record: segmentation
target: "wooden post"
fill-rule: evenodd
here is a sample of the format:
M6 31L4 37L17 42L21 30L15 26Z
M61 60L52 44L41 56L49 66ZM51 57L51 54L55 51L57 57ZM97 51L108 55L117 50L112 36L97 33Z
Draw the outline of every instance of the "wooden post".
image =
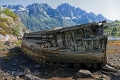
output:
M58 47L57 42L57 36L55 32L53 36L54 37L55 45L55 47Z
M86 35L84 27L82 30L83 30L84 38L86 38Z
M77 50L77 46L75 36L74 32L73 31L71 32L73 41L74 50L76 51Z
M83 44L84 50L86 50L85 41L86 40L82 40Z
M92 47L91 45L92 49L91 47L92 50L94 46L94 40L91 40Z
M66 46L65 35L63 32L61 36L62 36L63 47L66 48Z
M89 29L92 35L93 38L94 36L94 34L90 27L89 28Z

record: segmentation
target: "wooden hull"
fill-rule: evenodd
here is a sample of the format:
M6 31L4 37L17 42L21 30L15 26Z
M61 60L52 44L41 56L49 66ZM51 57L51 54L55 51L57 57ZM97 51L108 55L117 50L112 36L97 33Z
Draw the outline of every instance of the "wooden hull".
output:
M87 23L89 24L75 25L77 26L66 27L59 29L47 30L35 32L30 33L26 33L23 38L22 42L21 49L24 53L26 55L31 58L40 63L46 63L52 65L61 65L78 67L79 66L82 64L84 64L88 67L92 67L97 68L97 66L102 67L106 65L107 57L106 59L107 47L106 49L107 43L107 36L104 36L103 33L104 24L100 25L97 23Z
M74 51L64 50L57 48L53 50L52 50L48 48L44 49L46 48L43 49L27 46L23 44L22 43L21 49L24 53L25 55L38 62L39 63L43 63L53 65L68 66L69 64L73 64L70 66L78 67L82 65L80 64L83 64L87 66L88 67L92 67L96 68L98 67L102 67L106 65L106 58L105 54L106 56L105 52L101 51L102 50L94 51L95 50L91 51L82 52L78 51Z

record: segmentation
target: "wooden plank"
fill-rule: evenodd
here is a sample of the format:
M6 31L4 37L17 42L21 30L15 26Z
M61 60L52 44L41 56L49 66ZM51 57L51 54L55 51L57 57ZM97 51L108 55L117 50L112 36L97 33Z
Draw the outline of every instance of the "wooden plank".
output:
M84 40L82 40L83 46L84 51L85 49L85 44Z
M67 27L60 29L60 32L71 31L76 30L82 28L88 27L92 27L94 25L99 25L96 23L88 23L86 24L78 25L70 27Z
M57 42L57 36L55 32L53 36L55 43L55 47L58 47Z
M63 47L66 48L66 46L65 35L66 34L62 33L62 37Z
M86 36L84 28L82 29L83 31L84 38L86 38Z
M94 45L94 40L91 40L91 45L92 43L91 49L93 49Z
M71 32L73 41L74 50L76 51L77 50L77 46L75 36L74 32L73 31Z
M93 32L89 26L90 33L91 32L93 38L95 36Z

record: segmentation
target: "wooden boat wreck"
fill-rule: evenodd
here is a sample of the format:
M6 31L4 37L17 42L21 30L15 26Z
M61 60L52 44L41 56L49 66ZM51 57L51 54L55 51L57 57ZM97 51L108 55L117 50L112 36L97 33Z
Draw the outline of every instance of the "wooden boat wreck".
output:
M44 63L52 65L69 66L75 67L73 68L79 67L82 65L84 65L88 67L92 67L96 68L98 67L100 68L106 65L107 60L106 59L107 47L106 49L107 43L107 36L103 35L103 31L102 33L103 28L105 28L104 23L100 23L102 24L100 26L99 23L92 22L94 23L90 23L69 27L65 27L57 29L40 31L36 32L28 33L24 34L24 36L22 40L21 49L24 53L27 56L36 61L40 63Z

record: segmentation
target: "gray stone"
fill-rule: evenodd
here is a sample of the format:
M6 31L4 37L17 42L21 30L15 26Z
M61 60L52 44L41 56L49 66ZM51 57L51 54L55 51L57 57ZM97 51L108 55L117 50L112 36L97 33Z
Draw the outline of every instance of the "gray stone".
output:
M32 74L28 74L26 75L25 76L25 80L45 80L43 79L42 79L36 76L30 75Z
M86 70L79 70L76 75L76 76L80 78L84 78L93 77L93 75L90 71Z
M110 80L120 80L120 72L116 73L115 73L111 76Z

